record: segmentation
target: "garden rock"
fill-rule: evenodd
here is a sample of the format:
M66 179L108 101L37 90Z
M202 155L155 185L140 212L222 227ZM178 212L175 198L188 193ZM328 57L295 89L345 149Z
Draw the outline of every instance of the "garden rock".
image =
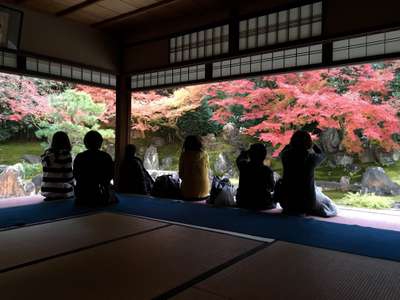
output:
M28 163L33 164L40 164L41 162L41 158L39 156L27 154L22 156L22 160Z
M151 145L146 150L144 155L144 159L143 163L145 168L149 170L158 170L159 168L159 159L157 149L155 146Z
M379 167L369 167L363 175L361 183L363 191L370 193L375 193L376 195L387 196L400 195L400 185L392 181L386 174L383 168Z
M174 179L175 178L179 178L179 176L177 171L161 170L149 170L148 169L149 173L154 180L158 177L164 175L172 175Z
M328 153L335 153L339 151L339 149L341 141L339 134L337 130L333 128L329 128L322 132L320 139L321 145L324 151Z
M350 188L350 177L346 176L342 176L340 179L340 190L343 191L348 191Z
M207 148L211 146L215 143L216 143L216 138L214 134L212 133L209 134L206 134L208 135L202 137L203 144L204 144L206 148L207 146Z
M27 195L22 177L23 172L22 172L20 167L18 165L8 166L0 175L0 198L15 197L19 197Z
M167 170L171 169L173 161L173 158L171 157L166 157L161 160L161 169L163 170Z
M36 195L40 190L42 182L42 174L40 174L32 178L32 180L31 180L35 187L35 189Z
M233 174L233 167L228 157L225 153L220 153L214 163L214 169L215 175L220 176L229 175L227 176L232 176Z
M346 167L352 165L354 160L352 157L344 153L339 153L334 156L334 161L336 165L337 166L341 166Z
M379 162L381 165L386 166L392 165L397 161L399 160L399 153L397 152L390 152L376 151L375 154L377 162Z
M273 172L273 177L275 182L277 182L281 177L281 175L279 173L275 172Z
M235 126L233 123L228 123L223 127L222 136L225 141L233 142L237 142L236 141L239 135L239 131Z
M30 181L24 183L24 187L25 195L28 196L35 195L36 193L36 188L34 183Z

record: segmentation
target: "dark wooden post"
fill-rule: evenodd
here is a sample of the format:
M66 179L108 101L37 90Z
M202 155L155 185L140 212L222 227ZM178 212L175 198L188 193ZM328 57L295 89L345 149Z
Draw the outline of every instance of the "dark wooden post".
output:
M119 173L120 165L125 153L125 146L129 143L130 137L130 133L131 105L130 77L123 75L117 75L116 86L116 109L115 148L115 184L117 192L119 189L120 174Z

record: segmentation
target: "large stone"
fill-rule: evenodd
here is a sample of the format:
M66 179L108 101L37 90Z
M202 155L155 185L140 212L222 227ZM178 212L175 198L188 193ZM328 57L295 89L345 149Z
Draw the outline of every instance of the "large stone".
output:
M348 191L350 188L350 177L346 176L342 176L340 179L340 190L343 191Z
M30 181L28 181L24 183L24 187L25 195L27 196L31 196L36 194L36 188L34 183Z
M234 177L235 175L235 170L228 156L224 153L220 153L214 163L214 169L215 175L220 176Z
M151 170L158 170L159 168L159 159L157 149L155 146L151 145L146 150L144 155L144 159L143 163L145 168Z
M380 163L381 165L386 166L392 165L397 161L399 160L399 153L397 152L386 152L378 150L376 150L375 153L376 161Z
M222 136L225 141L234 142L236 141L239 135L239 129L232 123L226 123L228 124L224 125L222 133Z
M281 175L279 173L275 172L273 172L274 181L277 182L280 178L281 180Z
M400 195L400 185L392 181L386 174L383 168L379 167L369 167L364 173L362 178L361 185L364 191L369 193L373 193L377 195L387 196L396 195Z
M33 164L40 164L41 162L41 158L39 156L27 154L22 156L22 160L28 163Z
M337 153L334 157L334 162L336 166L341 166L346 167L352 165L354 161L353 157L350 156L344 153Z
M28 195L25 189L25 185L22 179L23 172L22 172L20 166L19 168L18 164L13 166L8 166L0 175L0 198L15 197L19 197Z
M20 163L18 163L11 166L12 167L18 172L18 176L21 178L25 177L24 176L24 166Z
M328 153L335 153L339 151L341 149L339 149L341 141L339 134L337 130L333 128L329 128L322 132L320 139L321 145L324 151Z
M40 174L32 178L32 180L31 180L35 187L35 190L37 194L40 190L42 182L42 176L43 178L42 174Z
M178 172L177 171L167 170L148 170L149 173L154 180L158 177L164 175L172 175L173 178L179 178Z
M202 137L202 140L205 147L208 148L216 143L216 138L214 134L212 133L208 134L207 135Z
M161 160L161 170L170 170L172 166L173 160L173 158L171 157L166 157Z

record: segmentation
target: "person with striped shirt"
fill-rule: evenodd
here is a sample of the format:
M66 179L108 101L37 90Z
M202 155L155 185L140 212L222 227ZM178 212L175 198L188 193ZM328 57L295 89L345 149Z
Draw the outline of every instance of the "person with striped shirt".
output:
M74 196L74 180L72 168L71 144L68 135L64 132L58 130L53 136L50 148L46 150L42 156L41 155L43 170L43 176L41 188L41 194L45 197L45 201L57 200L70 198Z

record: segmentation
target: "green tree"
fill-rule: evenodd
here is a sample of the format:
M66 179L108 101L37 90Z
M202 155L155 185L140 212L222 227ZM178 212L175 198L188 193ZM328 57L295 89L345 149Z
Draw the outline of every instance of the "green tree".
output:
M192 111L189 111L182 115L178 120L177 125L182 136L193 135L198 135L203 136L210 133L216 134L220 133L222 129L222 125L214 121L210 120L213 114L212 108L208 105L208 101L207 97L201 101L201 105L196 109Z
M106 111L106 107L104 103L96 103L92 100L91 96L84 92L80 92L75 90L68 90L61 94L49 96L49 103L52 109L52 110L48 118L40 123L39 125L41 129L36 131L36 135L38 138L47 140L47 146L55 132L59 131L63 131L67 132L71 141L73 148L73 153L75 154L84 150L83 139L84 135L90 130L97 130L103 137L105 141L105 147L114 143L114 131L111 129L100 129L100 120L102 116Z

